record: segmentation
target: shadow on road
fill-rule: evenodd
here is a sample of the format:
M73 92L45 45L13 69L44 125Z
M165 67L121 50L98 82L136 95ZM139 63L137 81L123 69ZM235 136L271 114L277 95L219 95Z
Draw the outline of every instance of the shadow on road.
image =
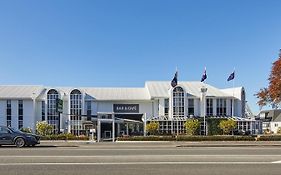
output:
M69 145L60 145L62 146L58 145L40 145L36 146L33 147L31 145L30 147L26 146L22 148L19 149L32 148L36 149L45 148L59 148L57 147L64 148L75 148L79 146ZM6 145L4 146L0 146L0 150L2 148L14 148L16 149L19 148L13 145Z

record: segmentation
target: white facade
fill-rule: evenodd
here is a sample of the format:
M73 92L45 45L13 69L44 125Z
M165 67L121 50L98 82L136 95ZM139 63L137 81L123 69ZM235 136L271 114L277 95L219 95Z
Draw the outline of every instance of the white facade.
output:
M8 125L7 121L9 117L7 113L7 103L11 102L11 126L18 129L19 125L19 117L18 113L19 109L19 100L23 100L23 127L29 127L34 130L37 121L45 120L52 124L56 127L61 126L56 131L84 130L83 124L89 116L95 117L100 113L114 113L119 116L124 115L126 117L142 116L146 115L147 119L154 117L163 116L172 119L176 117L203 116L203 111L206 111L206 115L213 116L218 116L231 117L232 113L232 107L231 102L234 98L234 116L243 118L245 113L245 95L244 88L226 89L222 90L200 82L179 82L175 88L172 88L169 81L154 81L150 82L146 82L144 88L87 88L79 87L75 88L66 87L22 86L0 86L0 125ZM60 117L54 109L54 98L58 98L63 100L63 111ZM203 104L200 89L204 86L207 90L204 103ZM119 105L120 111L114 111L114 105ZM179 91L175 93L176 87ZM205 110L201 109L205 106Z

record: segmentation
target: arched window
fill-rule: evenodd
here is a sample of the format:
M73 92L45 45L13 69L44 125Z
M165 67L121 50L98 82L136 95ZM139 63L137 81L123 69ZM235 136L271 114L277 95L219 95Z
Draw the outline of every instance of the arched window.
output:
M82 112L82 94L79 90L75 89L71 91L70 96L70 115L71 133L76 135L80 135L80 131L82 130L81 116Z
M179 87L177 87L173 89L173 117L184 117L184 108L185 104L184 97L184 92L183 88Z
M56 109L56 101L59 97L59 96L58 92L54 89L52 89L48 91L47 96L47 120L49 124L53 126L53 133L58 133L59 129L59 115Z

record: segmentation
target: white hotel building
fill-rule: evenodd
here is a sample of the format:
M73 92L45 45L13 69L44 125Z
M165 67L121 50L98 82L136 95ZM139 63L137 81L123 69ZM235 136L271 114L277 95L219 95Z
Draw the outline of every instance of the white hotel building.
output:
M83 87L56 87L34 86L0 86L0 125L6 125L17 129L30 127L35 131L36 121L45 121L54 126L54 132L70 132L76 134L82 134L92 128L101 128L101 137L108 137L112 135L139 133L143 135L143 121L149 121L156 120L160 122L160 132L178 134L184 132L183 123L188 117L201 117L205 116L222 117L235 117L238 121L238 129L248 130L254 133L257 128L252 119L245 119L245 111L246 103L244 87L240 87L232 89L219 89L207 84L196 82L180 81L176 87L172 88L169 81L148 81L143 88L105 88ZM63 100L63 111L60 115L56 110L56 98ZM201 92L202 87L208 88L206 93Z

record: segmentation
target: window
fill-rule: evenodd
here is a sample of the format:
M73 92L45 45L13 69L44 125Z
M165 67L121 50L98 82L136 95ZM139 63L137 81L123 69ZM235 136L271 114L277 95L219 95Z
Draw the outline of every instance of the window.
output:
M58 133L59 129L58 127L59 123L59 115L56 109L56 102L59 97L59 95L57 91L53 89L51 89L47 94L47 120L49 124L53 126L53 133Z
M213 116L213 99L206 99L206 115L209 116Z
M188 114L189 116L194 115L194 99L188 99Z
M42 109L41 113L42 117L42 121L45 121L45 101L42 101L42 105L41 103L42 107Z
M184 90L180 87L176 87L175 89L174 87L173 94L173 117L184 117Z
M226 116L226 99L217 99L217 116Z
M79 135L82 128L81 116L82 112L82 95L80 91L76 89L70 93L70 119L71 133L75 135Z
M86 104L87 110L86 108L87 112L87 120L90 121L91 119L91 111L92 113L91 108L91 101L87 101Z
M164 106L165 104L164 109L164 114L165 116L169 116L169 99L165 99L164 102L165 103Z
M21 129L23 126L23 100L19 100L18 103L18 129Z
M6 104L7 102L6 116L7 126L11 127L11 122L12 118L11 113L12 113L11 108L11 100L7 100Z
M0 126L0 132L1 134L5 134L9 133L9 130L6 128Z

